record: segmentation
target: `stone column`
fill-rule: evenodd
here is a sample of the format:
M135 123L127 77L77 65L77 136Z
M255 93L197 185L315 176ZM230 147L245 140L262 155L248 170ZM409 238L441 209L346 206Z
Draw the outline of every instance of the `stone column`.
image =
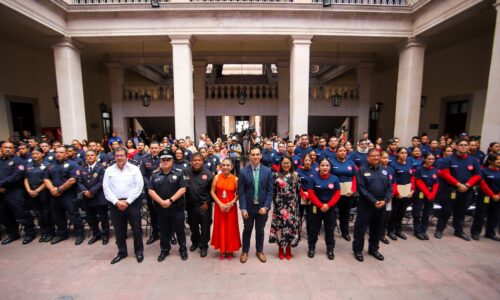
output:
M194 119L193 96L193 67L191 47L191 35L176 35L174 36L170 36L173 56L173 73L174 95L175 132L175 138L183 138L187 136L194 138Z
M289 131L289 124L290 108L289 110L290 102L290 71L289 62L279 62L277 66L278 68L278 100L277 133L280 136L285 137L287 132Z
M362 63L358 65L356 70L357 74L358 87L359 91L359 96L358 117L356 118L355 125L354 139L356 143L361 136L363 132L368 132L369 122L370 95L371 85L371 78L372 72L374 65L373 63ZM376 137L370 137L375 141Z
M195 139L198 144L199 140L200 133L207 133L206 102L205 93L206 95L205 85L205 77L206 67L207 63L203 61L198 61L193 63L194 67L194 113L195 135L196 133ZM209 137L213 140L217 137Z
M420 41L415 38L409 38L404 46L400 49L399 58L398 78L396 104L395 125L394 136L400 138L401 145L406 146L410 144L412 136L418 135L419 127L420 107L422 87L424 61L425 45Z
M262 120L261 116L255 116L254 120L255 124L255 129L258 135L261 136L263 134L261 128L261 120Z
M296 134L308 133L309 99L309 80L310 58L310 47L312 36L292 36L291 41L290 70L290 101L289 136L292 141Z
M108 63L106 64L109 75L110 83L110 91L113 131L117 133L125 142L128 137L128 126L125 118L123 112L123 104L124 82L124 67L119 63Z
M487 92L481 134L481 149L485 152L491 142L500 142L500 107L499 103L500 95L500 87L498 83L500 82L500 28L498 27L500 23L500 0L497 0L494 5L497 9L495 30L494 31L493 46L490 67Z
M86 121L84 99L82 75L80 51L76 42L69 38L65 38L53 45L58 96L59 100L59 114L64 144L70 144L72 139L79 139L77 140L87 139L87 125Z

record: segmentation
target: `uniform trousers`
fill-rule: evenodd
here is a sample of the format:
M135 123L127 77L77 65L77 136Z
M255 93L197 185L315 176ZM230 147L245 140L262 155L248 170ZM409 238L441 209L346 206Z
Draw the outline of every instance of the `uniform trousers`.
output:
M453 212L453 225L455 234L459 234L463 233L463 228L465 216L468 208L473 198L473 191L470 189L464 193L456 192L456 199L451 199L451 197L443 200L441 212L440 212L436 229L438 231L442 231L446 228L449 218Z
M200 249L208 249L208 244L210 240L210 229L212 222L212 204L209 204L207 210L202 211L201 206L194 207L190 207L187 209L188 217L188 223L190 228L191 234L191 241L193 245L199 245Z
M159 232L159 228L158 217L157 213L155 209L155 205L152 203L154 202L147 192L146 194L147 204L147 205L150 215L150 219L152 231L152 236L158 236Z
M183 207L176 208L174 207L165 208L161 207L157 204L155 204L155 208L158 214L158 218L160 234L160 246L161 252L169 252L171 248L170 237L174 232L177 236L177 241L179 245L179 252L182 253L187 251L186 244L186 238L184 228L184 220L185 216Z
M342 235L348 235L349 233L349 223L350 211L352 204L352 197L342 196L341 196L337 204L339 222Z
M335 247L334 230L336 223L336 213L334 207L330 208L327 212L322 212L319 208L314 205L310 205L310 209L308 213L310 214L309 220L310 234L308 237L308 245L309 249L314 250L318 237L321 227L322 222L324 226L325 235L325 239L327 251L333 251L334 247Z
M358 198L357 213L354 229L353 251L356 253L358 252L362 252L364 247L364 239L367 228L369 228L369 251L378 251L379 247L379 241L383 227L384 216L386 212L384 207L377 209L374 204L367 199L360 198Z
M0 193L0 223L4 225L9 236L19 236L19 224L23 224L26 235L35 236L35 230L33 221L26 209L26 203L24 191L20 188L15 188L10 190L5 193Z
M87 221L92 231L92 235L97 237L104 236L109 237L110 228L108 212L108 205L92 205L86 204L85 207ZM100 222L101 229L98 227Z
M482 193L480 193L479 200L476 205L476 209L473 223L471 229L471 234L480 234L482 230L484 224L484 220L486 216L486 227L485 236L495 236L495 229L498 225L500 217L500 202L495 202L491 197L488 202L489 203L485 203L484 196Z
M412 209L413 221L413 229L415 234L422 233L426 233L428 229L429 219L433 209L434 202L427 199L426 197L422 198L418 197L420 195L416 195L414 200Z
M63 192L61 196L56 197L52 195L51 204L51 209L55 224L57 228L56 232L56 236L65 238L69 236L67 218L67 214L70 218L70 219L74 226L74 231L76 236L84 236L84 228L82 219L79 212L79 207L76 198L76 193L72 190Z
M402 230L402 221L406 213L406 210L411 203L412 202L412 198L403 197L405 198L393 198L392 203L392 210L390 216L389 215L388 227L387 229L388 233L400 233Z
M27 206L29 210L33 210L40 226L40 230L42 235L53 235L55 230L52 218L51 207L51 196L49 191L46 189L41 191L37 197L26 196L27 202Z

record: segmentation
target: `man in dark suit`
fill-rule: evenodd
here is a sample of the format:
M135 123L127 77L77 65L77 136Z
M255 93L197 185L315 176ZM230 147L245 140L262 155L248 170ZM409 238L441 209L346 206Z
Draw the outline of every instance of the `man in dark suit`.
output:
M271 169L260 164L262 156L260 147L253 147L250 151L250 164L240 171L238 183L239 204L244 223L243 238L243 247L240 262L245 263L248 258L248 253L250 246L250 239L255 222L256 240L256 254L259 260L264 263L267 259L263 252L264 234L264 228L268 217L268 213L270 209L273 195L273 190L272 173Z

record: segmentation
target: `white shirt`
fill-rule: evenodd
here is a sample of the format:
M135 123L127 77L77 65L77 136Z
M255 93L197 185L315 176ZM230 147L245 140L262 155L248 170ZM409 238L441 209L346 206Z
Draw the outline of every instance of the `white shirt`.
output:
M106 199L115 205L121 199L126 199L126 202L130 205L136 199L139 197L143 189L144 183L142 175L139 168L136 166L127 162L123 169L120 169L116 164L106 169L103 181L103 190Z

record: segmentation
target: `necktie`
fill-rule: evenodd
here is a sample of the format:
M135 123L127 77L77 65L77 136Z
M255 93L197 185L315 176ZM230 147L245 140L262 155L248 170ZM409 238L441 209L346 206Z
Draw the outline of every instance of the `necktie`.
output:
M253 168L254 186L254 199L253 203L255 204L259 204L258 194L259 184L259 169L257 168Z

